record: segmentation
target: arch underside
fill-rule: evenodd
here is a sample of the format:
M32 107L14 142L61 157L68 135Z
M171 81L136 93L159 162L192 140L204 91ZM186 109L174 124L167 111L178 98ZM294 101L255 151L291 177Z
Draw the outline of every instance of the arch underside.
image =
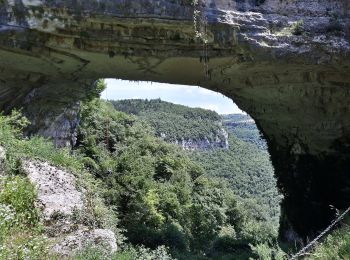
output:
M21 107L32 122L27 134L40 134L54 139L57 145L67 145L74 141L74 133L78 121L77 116L78 102L86 97L94 81L99 78L117 78L131 80L144 80L179 84L196 85L219 92L231 98L254 118L267 140L279 187L285 197L282 207L281 236L289 241L313 235L328 223L335 213L329 206L341 209L349 206L350 156L350 76L349 15L344 12L343 0L330 3L319 1L316 10L314 1L299 0L287 6L283 1L267 0L262 6L257 6L251 1L234 1L230 7L225 1L208 1L202 12L208 22L208 51L204 51L202 39L196 37L193 27L193 6L183 1L153 1L149 0L127 1L89 1L78 4L74 1L24 1L6 2L0 9L0 107L7 112L14 107ZM331 15L326 10L325 5L339 15L343 29L333 34L326 30L324 24ZM300 20L302 14L304 23L303 35L295 35L291 30L294 22Z

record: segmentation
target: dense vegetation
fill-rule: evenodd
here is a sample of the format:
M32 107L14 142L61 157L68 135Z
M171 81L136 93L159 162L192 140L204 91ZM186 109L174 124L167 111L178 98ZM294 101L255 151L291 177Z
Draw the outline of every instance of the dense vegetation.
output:
M276 188L276 181L273 175L273 168L269 159L268 151L262 151L252 144L244 142L233 135L229 136L229 150L220 149L203 151L196 151L191 154L191 158L195 159L205 170L208 176L213 177L219 181L227 183L236 195L243 199L243 205L253 211L256 216L259 220L264 221L274 227L278 227L279 215L280 210L279 206L281 198Z
M142 255L149 259L158 259L158 255L165 259L170 259L166 247L159 247L153 250L142 247L129 246L123 242L123 237L119 228L115 212L105 206L102 199L103 185L88 172L84 168L84 158L77 154L73 154L67 149L57 149L53 146L52 142L39 137L29 139L22 137L22 130L29 122L16 111L9 116L0 116L0 147L4 147L6 151L6 156L0 158L0 260L43 260L60 259L49 251L50 242L45 235L44 230L40 217L40 211L34 206L37 195L34 187L22 172L21 163L23 159L48 161L53 165L67 168L75 175L81 189L85 190L86 194L93 194L89 206L82 217L88 223L94 223L92 228L109 228L115 232L122 248L115 255L111 256L99 248L87 248L70 259L136 259Z
M108 205L115 208L120 220L120 226L126 230L125 235L132 244L154 248L161 245L165 245L171 249L173 256L181 259L214 257L217 259L224 256L246 259L253 254L249 246L250 244L273 243L276 236L275 230L259 222L253 214L237 203L236 199L232 192L221 184L206 175L202 167L195 163L179 148L154 137L151 128L135 117L116 111L108 104L98 100L94 100L83 105L78 149L85 157L85 164L95 176L102 179L105 186L104 196ZM109 132L106 136L107 117Z
M27 139L22 137L21 131L29 122L15 111L10 117L0 116L0 145L6 149L6 156L0 165L0 259L58 259L48 251L49 242L45 236L39 210L35 207L36 191L21 171L21 160L25 158L49 161L53 165L65 167L74 173L83 189L96 196L86 217L99 220L96 227L109 227L117 232L120 248L116 254L110 255L98 247L88 247L77 253L72 259L160 259L165 260L175 257L179 259L267 259L283 259L284 255L275 245L275 231L261 219L261 210L250 206L237 197L228 189L213 179L201 166L194 162L178 148L154 137L151 127L133 116L115 111L111 105L97 100L92 100L85 103L82 108L82 122L79 133L79 142L74 152L63 149L55 149L50 142L38 137ZM349 231L347 227L331 235L309 255L309 259L347 259L349 255ZM170 248L171 256L164 244Z
M20 158L30 158L43 159L43 157L50 161L69 167L73 166L72 161L64 150L58 151L54 149L52 144L46 142L42 139L36 137L30 140L24 140L21 135L22 128L28 124L28 121L15 111L10 116L6 117L0 115L0 145L6 149L6 157L0 160L0 259L49 259L49 253L47 249L47 242L40 221L40 212L35 207L36 191L26 177L21 174L20 167Z
M225 126L232 135L236 136L239 140L256 145L260 149L267 152L267 145L265 141L261 136L260 132L255 124L254 120L250 116L243 114L230 114L222 116L224 126Z
M213 178L222 183L228 183L228 187L237 195L244 200L240 200L243 206L247 208L256 215L256 219L263 220L270 226L277 227L278 225L280 196L277 191L273 168L270 161L265 141L261 138L260 133L250 116L237 114L231 115L224 115L223 119L215 112L198 108L191 108L184 106L174 104L156 99L158 100L133 100L111 101L115 108L134 115L152 125L156 134L160 132L166 132L168 136L175 136L180 139L183 133L187 138L194 138L199 134L204 137L209 133L205 130L221 126L221 119L230 134L229 141L229 150L224 149L206 150L200 150L193 152L187 154L205 169L205 174L212 179Z
M249 116L245 115L224 115L223 123L230 133L229 141L230 145L230 150L217 150L197 151L187 154L204 168L205 173L208 178L227 183L229 188L237 195L237 207L241 216L245 216L245 221L241 222L240 230L244 232L249 230L250 234L256 234L255 243L251 243L251 249L259 259L284 259L285 255L280 251L275 249L271 240L278 224L280 196L277 192L273 175L273 169L269 159L266 143L261 137L259 131ZM323 243L319 244L316 248L307 255L307 259L348 259L350 255L349 230L345 227L328 236ZM153 105L151 101L144 102L139 101L119 101L119 108L126 112L138 115L144 120L151 123L156 130L163 118L149 116L149 114L165 111L168 115L172 113L172 109L176 111L179 106L160 101L155 102L159 105L153 111L148 107ZM177 129L185 129L189 126L187 120L178 120ZM168 134L172 135L172 127L165 128L170 125L166 119L163 124L162 129L167 129ZM230 254L227 259L238 259L238 255ZM226 249L232 246L231 242L222 244ZM190 108L181 107L183 113L189 112ZM237 251L237 240L232 248ZM176 136L182 136L180 131Z
M331 260L346 259L350 259L350 220L348 217L342 224L343 228L336 230L330 234L319 244L316 247L312 252L306 255L305 259L312 260L316 259L319 260L327 259Z
M173 142L177 140L186 139L191 139L198 140L206 138L210 141L213 141L221 129L221 117L215 112L199 108L194 108L190 109L186 106L178 105L163 101L159 99L151 100L139 100L135 99L131 100L111 101L116 110L138 116L139 119L147 121L154 129L157 136L162 136L167 141Z

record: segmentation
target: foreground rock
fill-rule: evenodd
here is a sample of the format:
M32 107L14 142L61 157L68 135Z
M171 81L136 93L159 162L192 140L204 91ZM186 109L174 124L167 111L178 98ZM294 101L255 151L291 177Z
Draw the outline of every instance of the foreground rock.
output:
M91 230L87 229L81 229L67 235L65 238L52 247L52 252L53 252L59 255L68 256L77 251L77 249L81 249L87 246L102 246L106 248L111 252L115 252L117 249L115 236L113 232L109 230L101 229L95 229Z
M191 0L121 0L49 1L45 0L27 1L13 1L3 0L0 6L0 107L7 111L14 107L23 107L26 114L33 122L27 131L28 135L37 133L53 138L58 146L74 142L74 132L77 122L76 114L77 102L85 97L93 81L102 77L155 81L179 84L199 85L232 97L238 105L252 116L266 137L280 187L285 196L282 206L282 231L292 229L302 238L310 237L329 224L335 213L328 205L340 209L348 207L350 173L350 15L349 0L242 0L238 1L204 0L196 7L199 14L196 25L198 31L194 31L194 9ZM207 40L208 45L203 47L203 38ZM196 35L206 36L200 39Z
M44 162L34 161L23 161L22 166L30 181L37 189L38 195L37 202L37 206L42 212L42 216L44 223L46 233L49 237L53 244L52 251L60 256L67 256L71 255L87 246L100 246L105 248L110 252L116 251L117 247L115 235L111 230L103 229L97 229L85 226L76 215L83 211L86 206L84 200L84 193L76 188L76 179L74 175L62 169L59 169Z
M28 161L23 162L23 168L27 174L30 181L37 187L38 195L38 205L41 209L45 221L51 220L56 214L66 218L72 216L74 210L82 210L83 206L83 196L82 192L78 191L76 187L74 175L63 170L50 166L48 163Z

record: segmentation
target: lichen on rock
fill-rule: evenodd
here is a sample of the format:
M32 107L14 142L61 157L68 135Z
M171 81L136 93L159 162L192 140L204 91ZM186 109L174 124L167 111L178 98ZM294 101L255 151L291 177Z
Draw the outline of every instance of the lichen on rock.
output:
M117 248L116 238L114 232L110 230L86 226L86 224L76 219L74 215L83 210L86 206L84 199L84 191L77 188L76 177L71 173L65 170L53 166L46 162L27 160L22 161L22 170L28 177L30 181L37 189L37 200L36 205L41 211L46 235L48 236L52 245L50 250L55 254L62 257L67 256L71 256L88 246L92 247L96 246L105 248L108 252L113 253Z

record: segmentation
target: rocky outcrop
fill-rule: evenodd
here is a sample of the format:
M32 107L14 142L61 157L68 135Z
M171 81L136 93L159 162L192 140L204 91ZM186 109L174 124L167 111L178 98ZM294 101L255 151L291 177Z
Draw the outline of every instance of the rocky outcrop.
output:
M202 139L188 138L183 138L170 142L176 145L181 147L184 150L192 150L190 151L199 150L220 149L229 149L228 134L224 128L221 128L214 136L201 138ZM160 137L166 140L166 134L161 134L161 136Z
M65 171L49 165L48 163L25 161L22 166L31 182L37 187L38 193L38 205L41 209L43 219L47 221L53 218L54 215L59 213L61 216L70 217L72 216L74 210L82 210L83 206L83 196L82 192L78 191L76 187L74 175Z
M223 125L227 128L229 132L233 133L237 138L245 142L251 143L261 150L267 151L267 145L266 140L262 137L261 133L257 127L254 120L248 115L240 114L228 114L222 116L223 120Z
M99 229L95 229L91 230L87 229L83 230L81 229L74 232L65 237L63 240L53 246L52 251L58 255L65 256L73 255L71 254L78 250L76 249L81 249L87 246L94 247L99 246L103 246L108 249L109 252L114 252L117 250L115 234L111 230Z
M350 149L350 58L350 17L349 1L341 0L328 1L324 0L239 0L232 1L214 0L200 1L195 13L191 1L179 0L137 0L133 1L117 0L56 1L32 0L7 1L3 0L0 7L0 107L7 110L13 107L24 107L24 111L33 121L29 134L40 133L46 136L53 136L58 140L70 139L74 134L70 122L60 116L85 96L88 84L101 77L113 77L132 80L142 80L195 85L218 91L231 98L253 117L266 138L279 181L280 190L285 194L282 228L292 229L303 237L310 236L328 223L334 214L328 207L332 205L340 209L345 207L348 193ZM196 17L197 32L194 28L194 12Z
M27 175L30 181L37 189L37 201L36 206L42 211L42 219L44 223L45 232L53 244L51 251L61 257L70 256L87 246L91 247L95 246L99 246L103 247L110 252L116 251L117 247L115 235L111 230L89 227L77 219L77 215L84 210L87 206L84 200L84 191L79 191L76 186L76 179L74 175L64 170L52 166L47 163L36 161L22 161L22 166L23 170Z

